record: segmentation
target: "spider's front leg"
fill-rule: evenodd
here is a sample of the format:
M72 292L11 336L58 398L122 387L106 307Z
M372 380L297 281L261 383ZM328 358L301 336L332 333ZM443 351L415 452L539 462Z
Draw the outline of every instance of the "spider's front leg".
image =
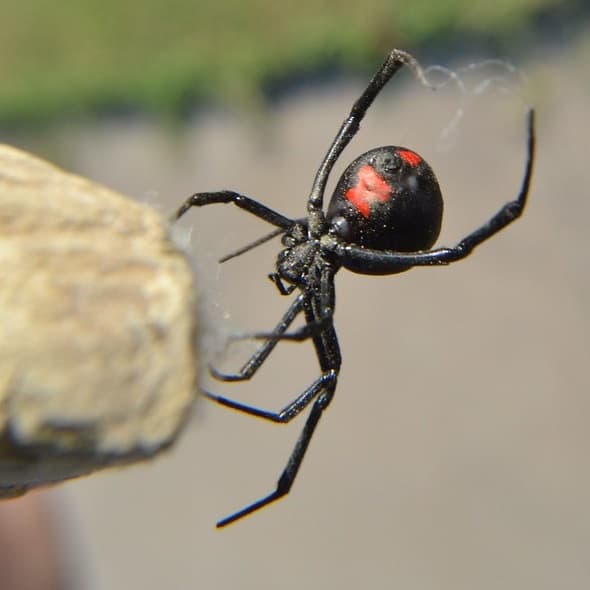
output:
M225 204L232 204L279 228L266 236L221 259L220 262L224 262L243 253L291 228L296 223L301 224L302 220L292 220L282 215L251 198L232 191L225 190L221 191L196 193L188 198L170 218L171 222L175 222L191 208L220 203ZM225 374L213 368L209 370L215 378L226 381L239 381L251 378L277 344L279 337L288 327L302 309L302 297L300 296L289 309L271 334L269 334L268 340L236 374Z
M229 190L222 191L195 193L187 199L171 217L169 221L174 222L184 215L189 209L217 203L227 204L231 203L253 215L277 227L284 229L289 229L296 222L278 213L259 202L251 198Z

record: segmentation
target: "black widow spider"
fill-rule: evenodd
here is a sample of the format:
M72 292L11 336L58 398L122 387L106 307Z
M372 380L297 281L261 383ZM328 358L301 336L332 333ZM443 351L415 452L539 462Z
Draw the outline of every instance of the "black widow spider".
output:
M207 392L208 398L224 406L277 423L288 423L313 402L312 408L285 468L273 492L218 522L216 527L223 527L285 496L291 489L317 424L333 397L341 364L341 356L333 319L335 304L334 276L341 266L359 274L383 275L399 273L416 266L445 265L464 258L476 247L520 216L526 203L533 169L535 138L533 109L527 115L527 156L522 186L516 199L507 203L483 225L465 237L454 247L429 250L438 237L442 221L443 201L435 175L428 164L414 151L399 146L385 146L370 150L353 161L344 172L335 189L326 214L323 210L323 196L330 171L343 150L357 132L361 121L379 92L402 66L409 66L425 81L420 67L414 58L406 52L394 49L389 54L347 116L317 171L307 203L307 218L290 219L246 196L228 190L193 194L172 217L177 220L191 208L217 203L231 203L278 228L263 238L221 260L222 262L282 233L283 248L278 256L275 272L269 275L282 296L300 291L272 332L251 335L265 342L236 374L224 374L211 368L212 376L223 381L239 381L251 379L279 341L312 339L322 373L310 386L279 412L267 411ZM300 312L304 314L305 325L295 332L285 333Z

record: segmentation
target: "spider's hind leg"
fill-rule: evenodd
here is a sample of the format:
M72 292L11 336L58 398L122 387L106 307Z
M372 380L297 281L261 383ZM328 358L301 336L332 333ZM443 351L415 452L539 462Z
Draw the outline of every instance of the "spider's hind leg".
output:
M220 520L217 524L217 528L222 528L280 499L288 494L294 482L314 432L324 411L330 403L336 387L337 375L336 371L331 371L326 377L323 389L316 398L309 415L293 449L286 466L278 480L276 488L273 492L227 517Z
M214 401L243 412L277 422L287 422L294 418L314 400L311 410L274 491L240 510L221 520L217 524L218 528L226 526L250 514L287 495L292 487L321 416L332 400L336 387L341 361L340 351L336 333L331 318L334 303L333 270L328 268L322 272L319 295L302 300L307 324L318 324L330 309L330 323L320 332L312 335L313 340L322 374L314 383L278 414L243 405L221 397L208 394Z

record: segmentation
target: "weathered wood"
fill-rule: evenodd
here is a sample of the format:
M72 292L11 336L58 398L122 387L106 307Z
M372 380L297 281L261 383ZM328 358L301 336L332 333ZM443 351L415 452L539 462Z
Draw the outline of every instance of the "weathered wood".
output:
M150 457L173 442L187 416L196 387L195 312L193 277L187 260L169 239L167 223L153 210L14 148L0 145L0 495L15 495L35 486L73 477L105 466Z

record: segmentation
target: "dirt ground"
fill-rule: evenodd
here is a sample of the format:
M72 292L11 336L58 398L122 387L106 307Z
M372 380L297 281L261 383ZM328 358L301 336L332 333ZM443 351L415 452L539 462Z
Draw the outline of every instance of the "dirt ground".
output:
M290 497L221 532L214 530L215 521L272 490L304 420L276 427L199 400L192 422L174 450L152 463L92 476L50 492L60 516L68 560L75 565L81 589L100 590L215 588L219 589L382 588L455 590L584 588L590 585L590 483L589 273L588 116L590 89L587 64L588 46L563 51L539 50L535 60L519 65L529 78L523 86L514 79L504 94L496 82L485 95L468 94L462 119L444 135L460 103L456 87L433 93L422 88L407 74L393 82L374 107L337 169L366 149L385 144L408 145L422 154L437 172L446 203L444 230L438 244L452 244L486 219L518 191L525 158L525 105L538 107L538 156L530 202L525 216L461 263L442 269L419 269L394 277L366 277L342 271L337 280L337 325L344 361L336 397L319 427ZM258 120L220 111L201 116L179 134L142 121L113 122L90 128L67 128L45 140L22 139L21 143L67 168L168 210L194 191L231 188L255 197L289 216L303 216L307 191L320 159L363 84L360 80L322 88L300 90ZM197 263L210 344L219 332L271 328L287 305L266 278L279 247L276 241L218 268L214 260L267 231L267 226L239 211L219 206L191 214L183 225ZM310 345L284 343L251 384L210 384L211 389L272 409L280 409L318 375ZM223 368L236 367L251 347L223 360Z

